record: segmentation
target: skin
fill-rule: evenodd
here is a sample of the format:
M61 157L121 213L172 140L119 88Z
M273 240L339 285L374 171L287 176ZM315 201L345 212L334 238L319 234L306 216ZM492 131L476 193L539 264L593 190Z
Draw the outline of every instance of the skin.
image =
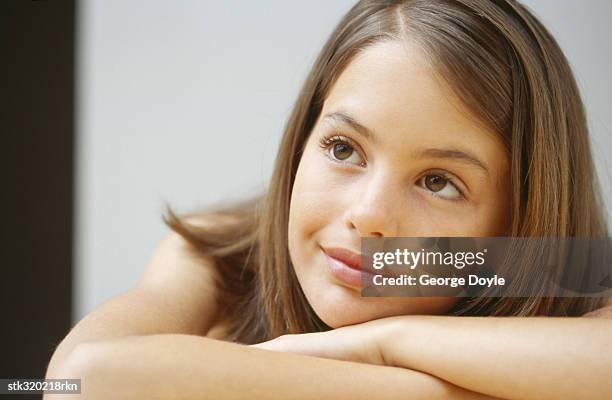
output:
M452 91L436 74L419 48L411 43L393 41L379 43L362 51L346 68L332 88L303 151L292 192L289 222L289 249L297 277L308 300L320 318L333 328L389 316L413 314L444 314L458 298L428 297L362 298L358 288L348 286L331 275L322 247L342 247L359 254L361 236L494 236L503 234L508 224L509 206L509 158L503 143L497 134L482 124L461 104ZM424 149L459 150L477 158L484 168L462 159L422 153ZM348 116L369 130L371 135L366 136L348 123L337 112ZM426 185L426 178L439 179L438 185ZM330 137L341 141L320 143ZM439 173L446 172L449 182Z
M612 306L601 309L585 318L456 317L418 314L443 314L456 302L454 298L400 297L361 298L359 289L345 284L330 274L322 247L343 247L358 253L360 236L495 236L507 233L509 209L508 158L502 141L463 107L448 86L437 76L416 46L395 42L385 42L367 49L346 68L331 91L303 152L293 189L289 226L289 248L296 273L305 294L318 316L335 330L284 336L251 347L268 350L363 363L398 367L424 372L466 389L505 399L606 399L612 391L609 375L612 365L610 338L612 331ZM462 150L476 156L489 172L458 159L414 156L425 148ZM462 195L445 184L428 186L422 177L444 171L454 178ZM337 118L324 117L341 111L372 131L368 137ZM348 142L335 149L323 139L330 136L347 138Z
M339 246L357 250L360 236L399 236L490 235L504 231L507 193L503 190L508 168L503 150L495 135L479 125L427 68L414 48L384 44L366 51L343 73L327 100L322 116L340 106L377 134L378 142L367 141L344 126L341 133L358 142L365 164L350 152L348 159L361 166L331 162L314 139L330 128L324 120L318 121L301 160L291 208L290 251L303 289L322 319L337 330L299 335L289 335L251 346L221 341L223 335L214 328L220 312L216 304L216 271L212 260L195 259L183 239L173 233L158 247L137 287L99 306L76 325L57 348L47 370L46 378L82 378L82 398L163 399L173 398L258 399L394 399L399 397L413 399L605 399L612 390L608 372L612 369L610 342L612 307L598 310L587 318L480 318L406 315L422 313L444 313L454 299L361 299L358 292L330 278L317 246ZM457 202L435 197L416 182L433 168L447 171L462 181L467 201ZM455 160L407 157L414 148L455 145L472 151L490 171L486 176ZM55 394L43 398L74 398ZM358 82L365 72L371 80ZM443 187L445 196L455 193Z
M612 391L612 381L608 378L612 367L612 345L609 338L612 333L612 307L604 307L582 318L542 317L492 317L404 316L389 317L321 332L281 336L270 341L254 345L255 348L378 365L393 366L426 373L472 391L510 400L609 399Z

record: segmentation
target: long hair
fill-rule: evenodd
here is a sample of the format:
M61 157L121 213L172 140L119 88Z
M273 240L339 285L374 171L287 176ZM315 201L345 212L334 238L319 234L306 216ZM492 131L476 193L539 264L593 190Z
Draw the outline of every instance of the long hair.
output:
M513 0L417 0L397 1L363 0L354 5L341 20L325 44L306 78L286 124L269 187L265 195L233 206L179 217L169 208L164 217L167 224L193 245L196 251L213 258L219 274L220 304L230 327L230 340L246 343L254 343L289 333L304 333L331 329L317 317L306 299L295 274L288 251L288 220L291 193L302 150L333 84L355 55L369 46L388 40L412 40L420 46L441 78L452 88L461 100L482 122L499 134L510 154L511 216L510 236L545 237L608 236L590 148L584 108L568 62L554 39L541 23L522 5ZM485 298L475 297L460 300L449 313L455 315L581 315L602 305L601 298ZM219 223L205 229L186 220L197 215L207 218L216 217Z

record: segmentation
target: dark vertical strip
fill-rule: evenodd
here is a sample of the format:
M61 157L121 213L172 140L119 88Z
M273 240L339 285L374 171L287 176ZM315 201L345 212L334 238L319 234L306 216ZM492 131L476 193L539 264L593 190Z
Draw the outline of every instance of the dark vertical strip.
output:
M71 318L73 183L74 136L74 50L75 0L3 0L0 4L0 22L1 114L0 123L2 171L1 191L2 203L2 242L0 288L2 311L0 319L0 377L43 377L53 349L70 328Z

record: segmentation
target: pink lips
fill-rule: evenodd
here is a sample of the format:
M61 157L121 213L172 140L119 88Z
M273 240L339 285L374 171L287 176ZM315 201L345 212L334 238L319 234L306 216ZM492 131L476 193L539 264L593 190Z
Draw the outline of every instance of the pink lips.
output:
M347 249L335 247L325 248L321 247L324 253L331 273L335 278L346 285L357 289L361 289L362 283L362 274L370 275L363 277L371 281L372 276L367 272L361 270L361 255Z
M353 252L347 249L339 248L323 248L324 252L329 256L344 263L346 265L351 268L359 270L361 269L361 255Z

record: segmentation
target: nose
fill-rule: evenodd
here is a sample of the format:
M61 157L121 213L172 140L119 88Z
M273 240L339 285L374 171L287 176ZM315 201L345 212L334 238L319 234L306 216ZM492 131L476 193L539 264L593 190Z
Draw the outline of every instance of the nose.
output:
M397 190L397 185L381 177L375 177L366 182L362 182L358 190L353 193L350 203L345 212L344 219L345 225L350 229L356 230L360 237L393 237L397 236L400 222L399 211L402 208L401 201L396 194Z

